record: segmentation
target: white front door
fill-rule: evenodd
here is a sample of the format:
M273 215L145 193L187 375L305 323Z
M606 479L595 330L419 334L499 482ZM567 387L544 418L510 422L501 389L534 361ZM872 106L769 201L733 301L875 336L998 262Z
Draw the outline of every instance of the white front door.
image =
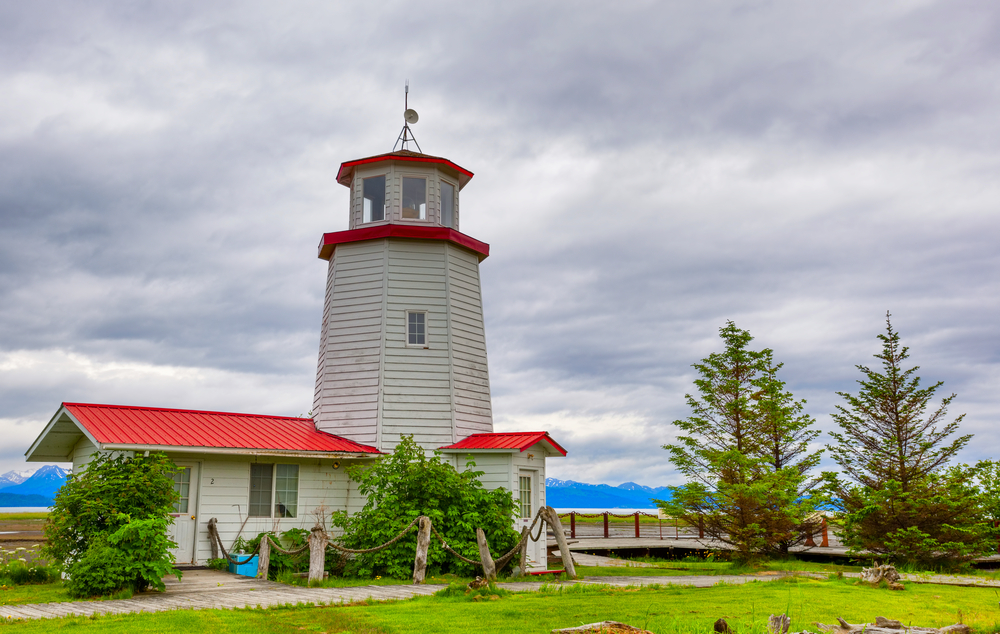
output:
M168 538L177 545L172 551L176 564L195 564L196 528L196 516L198 488L198 464L178 464L179 471L174 474L174 488L178 493L180 497L171 515L174 519L174 523L168 527Z
M518 528L525 527L530 527L538 509L537 472L533 471L521 470L518 474L519 493L518 498L520 506L520 524ZM543 568L547 567L546 550L546 531L542 530L539 540L535 543L529 540L527 550L527 568ZM539 529L537 523L532 532L533 536Z

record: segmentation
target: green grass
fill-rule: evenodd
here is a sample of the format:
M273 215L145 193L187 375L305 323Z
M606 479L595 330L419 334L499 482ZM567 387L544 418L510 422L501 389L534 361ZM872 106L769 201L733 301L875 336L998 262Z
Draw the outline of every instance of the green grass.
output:
M723 616L742 634L761 634L769 614L788 611L792 619L792 629L817 631L812 622L834 623L838 615L853 623L872 622L877 614L899 619L908 624L939 627L962 620L980 632L1000 632L995 625L1000 619L996 595L992 589L910 585L902 593L842 581L793 579L772 582L714 586L701 589L680 587L611 589L606 587L546 587L539 593L498 593L495 599L487 592L475 595L453 590L437 596L395 602L329 607L295 607L267 610L207 610L21 622L5 625L6 631L17 633L72 631L141 634L167 631L228 633L316 632L368 634L423 633L537 633L608 619L646 628L658 634L710 633L712 622Z
M0 586L0 605L9 605L31 603L41 603L75 601L67 593L61 581L57 581L52 583L16 585L12 586L4 585Z

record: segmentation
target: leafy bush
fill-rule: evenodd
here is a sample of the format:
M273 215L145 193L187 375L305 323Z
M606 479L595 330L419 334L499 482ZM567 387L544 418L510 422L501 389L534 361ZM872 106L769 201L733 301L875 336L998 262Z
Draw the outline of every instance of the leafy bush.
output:
M216 570L224 571L228 569L228 561L224 558L220 558L216 559L208 559L206 563L207 567L211 569Z
M69 577L66 581L67 592L73 597L82 598L98 595L108 595L127 587L130 581L129 575L130 559L122 550L109 545L103 541L98 540L91 542L83 556L73 561L68 568Z
M150 585L163 589L162 577L168 574L181 574L172 567L173 557L169 549L175 546L166 536L167 525L174 520L169 516L177 497L171 476L177 469L163 453L141 456L96 454L83 472L71 474L56 496L44 530L49 541L41 549L45 556L62 564L71 577L68 587L73 596L82 597L108 594L124 589L141 590Z
M348 548L361 549L380 545L392 539L415 518L425 514L451 547L470 559L479 560L475 529L483 528L494 555L505 553L517 543L519 535L513 528L515 505L511 492L504 489L486 491L478 478L483 473L467 468L476 466L470 461L466 470L461 472L442 460L438 452L429 458L411 437L404 437L393 453L368 466L350 467L348 473L367 500L363 510L350 517L343 511L333 514L333 525L345 530L340 542ZM356 556L347 563L347 573L363 577L381 576L404 578L411 576L416 546L416 531L411 531L406 537L385 550ZM427 561L429 574L453 573L471 577L477 568L460 561L442 549L433 535Z

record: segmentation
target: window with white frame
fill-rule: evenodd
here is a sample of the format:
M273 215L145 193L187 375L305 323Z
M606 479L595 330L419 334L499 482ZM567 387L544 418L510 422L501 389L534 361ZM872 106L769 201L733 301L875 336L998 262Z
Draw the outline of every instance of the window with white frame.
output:
M426 220L427 194L427 178L402 177L402 219Z
M532 518L532 476L519 475L520 510L522 518Z
M254 517L297 518L297 503L299 466L294 464L265 464L255 463L250 465L250 495L248 516Z
M408 311L406 315L406 327L407 345L420 346L427 346L426 327L426 313L417 311Z
M385 175L372 177L363 179L362 183L363 197L363 223L385 220L386 183L386 179Z
M455 188L452 184L442 180L440 183L440 198L441 224L447 227L454 228L454 216Z

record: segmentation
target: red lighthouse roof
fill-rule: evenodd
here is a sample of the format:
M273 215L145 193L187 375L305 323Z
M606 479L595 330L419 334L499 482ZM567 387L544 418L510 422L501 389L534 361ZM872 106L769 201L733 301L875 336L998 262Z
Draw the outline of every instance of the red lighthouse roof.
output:
M453 172L459 181L459 191L470 181L474 174L470 171L445 158L413 152L406 150L398 151L345 162L341 166L338 172L337 182L350 188L354 170L357 166L385 161L396 161L438 164Z
M445 451L454 450L517 450L523 452L542 441L547 443L556 451L564 456L568 453L549 436L548 432L543 431L539 432L486 433L474 434L456 443L440 448Z
M271 453L291 455L304 454L380 454L378 449L318 430L311 419L275 416L207 411L77 403L64 403L46 429L28 452L29 458L38 451L42 455L61 452L68 447L59 447L85 434L101 449L134 450L150 449L175 451L188 449L206 453Z

